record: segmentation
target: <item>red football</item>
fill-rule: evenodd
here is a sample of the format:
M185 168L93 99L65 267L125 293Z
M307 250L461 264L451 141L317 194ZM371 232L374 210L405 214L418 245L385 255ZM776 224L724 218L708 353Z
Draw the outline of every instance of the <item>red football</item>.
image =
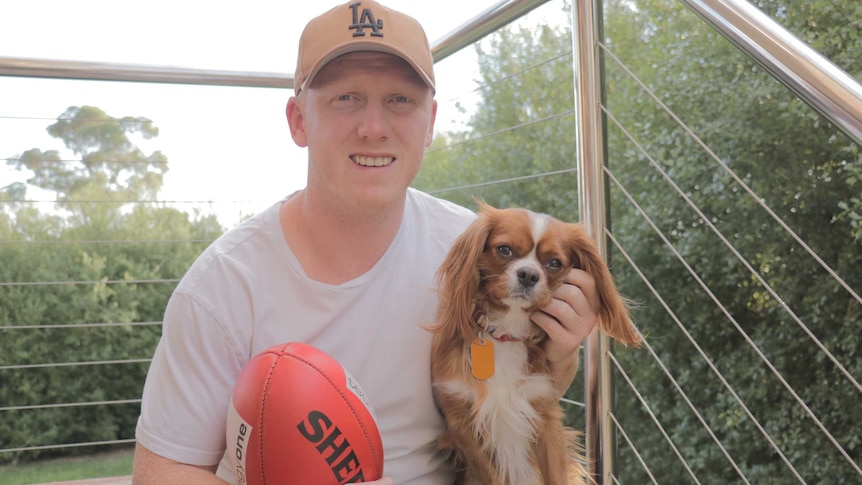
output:
M380 479L383 471L383 446L368 399L357 383L336 360L320 350L307 344L293 342L272 347L253 357L241 372L234 389L228 415L226 433L228 453L238 484L260 485L277 483L334 485Z

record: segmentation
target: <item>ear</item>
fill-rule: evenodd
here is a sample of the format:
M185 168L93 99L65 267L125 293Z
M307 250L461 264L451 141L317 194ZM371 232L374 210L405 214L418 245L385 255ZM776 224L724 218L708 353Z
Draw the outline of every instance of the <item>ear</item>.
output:
M430 147L433 141L434 129L437 111L437 101L432 99L431 116L430 124L426 136L426 141L425 146L426 148Z
M474 297L479 289L480 277L478 263L490 231L490 226L486 217L481 214L455 241L437 272L441 305L436 330L445 332L450 339L460 338L469 341L475 334L473 326Z
M307 139L305 131L304 118L299 100L294 96L289 99L286 108L286 115L292 137L296 145L300 147L307 147Z
M631 321L626 301L619 293L614 283L613 278L607 266L600 256L593 240L586 233L581 224L575 224L572 248L573 254L573 265L587 272L593 277L598 298L600 302L599 319L598 325L600 330L628 347L638 347L642 341Z

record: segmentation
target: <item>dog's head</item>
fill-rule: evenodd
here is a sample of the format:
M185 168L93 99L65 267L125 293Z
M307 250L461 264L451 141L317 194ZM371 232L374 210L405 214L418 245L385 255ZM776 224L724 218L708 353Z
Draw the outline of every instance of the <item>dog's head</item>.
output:
M521 209L497 209L481 202L479 216L454 243L438 273L441 295L440 330L460 335L466 341L476 336L475 317L476 306L496 315L511 315L514 311L527 315L551 303L554 291L563 283L571 267L582 269L594 278L600 303L599 329L627 345L639 345L640 338L632 326L624 300L618 293L610 273L600 256L594 243L581 224L564 223L550 216ZM527 339L542 333L539 327L529 324L528 329L502 328L505 333L511 332ZM527 318L512 318L503 321L530 322Z

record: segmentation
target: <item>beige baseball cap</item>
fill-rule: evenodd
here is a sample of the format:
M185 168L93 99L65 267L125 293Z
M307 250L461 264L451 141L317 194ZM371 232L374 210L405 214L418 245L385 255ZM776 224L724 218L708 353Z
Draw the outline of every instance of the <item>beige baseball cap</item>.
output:
M429 87L436 90L433 69L433 59L426 35L420 24L410 16L386 7L373 0L353 0L330 10L313 19L307 24L300 37L297 65L294 75L294 90L297 95L312 82L313 78L328 62L344 54L360 51L374 51L392 54L402 58L412 66Z

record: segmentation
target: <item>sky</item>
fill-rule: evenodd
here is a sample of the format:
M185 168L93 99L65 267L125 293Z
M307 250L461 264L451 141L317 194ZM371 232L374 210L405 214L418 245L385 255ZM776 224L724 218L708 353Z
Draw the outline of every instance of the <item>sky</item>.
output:
M76 158L44 130L70 106L94 105L113 117L142 116L151 119L161 132L154 140L138 140L143 151L161 150L169 159L169 170L159 199L176 202L178 207L202 206L197 201L217 201L209 207L227 228L305 185L306 151L293 144L284 115L285 104L294 91L287 89L196 86L0 77L0 187L28 176L11 170L3 161L32 148L61 150L64 158ZM106 62L234 71L293 73L298 41L302 28L310 18L341 2L336 1L248 0L241 2L221 0L32 0L1 2L0 7L0 56ZM472 47L435 64L438 89L437 131L463 127L467 117L455 109L456 101L468 107L475 103L478 72ZM498 0L440 0L420 2L415 0L388 0L383 3L413 16L423 25L431 44L495 4ZM525 21L535 21L563 16L559 2L553 1L535 10ZM53 194L32 192L30 199L52 201Z

